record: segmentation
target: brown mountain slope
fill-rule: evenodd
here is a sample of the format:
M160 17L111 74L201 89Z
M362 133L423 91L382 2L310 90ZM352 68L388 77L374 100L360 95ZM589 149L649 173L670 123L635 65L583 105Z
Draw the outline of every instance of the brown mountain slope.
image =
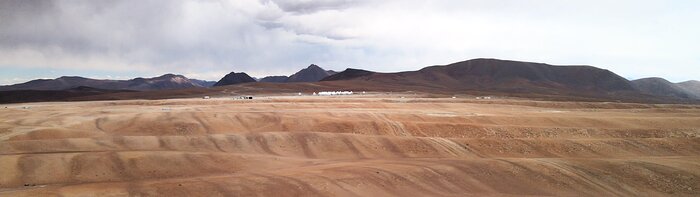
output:
M31 102L59 101L70 100L74 98L87 97L107 94L116 93L136 93L136 91L126 90L111 90L99 89L90 87L82 86L65 90L20 90L0 91L0 103L8 103Z
M555 66L546 64L490 59L474 59L443 66L432 66L416 71L393 73L370 73L366 71L348 70L325 79L325 81L342 80L357 80L377 82L381 84L398 84L410 86L421 86L439 89L456 90L478 90L539 93L552 93L556 94L567 93L589 93L606 94L612 92L636 91L627 80L609 71L589 66Z

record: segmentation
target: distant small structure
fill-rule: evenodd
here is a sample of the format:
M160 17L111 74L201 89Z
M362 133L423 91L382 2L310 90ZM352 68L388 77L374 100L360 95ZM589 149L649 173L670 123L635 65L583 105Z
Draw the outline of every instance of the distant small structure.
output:
M452 99L456 99L458 97L454 96L453 95Z
M350 95L354 94L353 91L321 91L323 92L318 92L318 95L321 96L326 96L343 95Z
M210 96L204 96L203 99L210 99Z
M475 98L478 100L489 100L493 98L490 96L480 96Z
M236 97L233 99L240 100L252 100L253 98L253 96L238 96L240 97Z
M298 96L302 96L302 93L300 92L299 91Z

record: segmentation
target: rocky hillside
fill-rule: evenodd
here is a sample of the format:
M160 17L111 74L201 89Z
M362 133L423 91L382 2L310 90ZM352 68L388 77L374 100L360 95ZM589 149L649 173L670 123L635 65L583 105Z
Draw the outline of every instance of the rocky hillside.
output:
M334 71L328 71L312 63L309 67L305 68L290 76L289 77L286 82L316 82L335 73Z

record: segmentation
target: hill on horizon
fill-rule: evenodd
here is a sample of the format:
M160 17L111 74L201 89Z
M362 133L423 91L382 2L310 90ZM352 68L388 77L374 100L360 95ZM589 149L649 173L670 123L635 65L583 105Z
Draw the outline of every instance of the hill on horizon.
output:
M690 80L684 82L678 83L675 84L682 89L687 93L696 98L700 98L700 81L694 80Z
M647 94L659 96L671 97L689 99L698 99L698 92L694 92L693 87L689 82L685 86L670 82L666 79L655 77L650 78L644 78L631 81L635 88L641 92Z
M324 78L337 73L332 70L326 70L312 63L311 65L293 74L288 77L286 76L269 76L261 78L258 82L284 83L301 82L317 82Z
M216 86L234 85L236 84L247 83L256 82L256 80L244 72L239 73L231 72L230 73L226 75L213 85Z
M636 91L629 81L611 71L590 66L557 66L540 63L536 63L493 59L473 59L447 65L426 67L417 71L410 71L394 73L379 73L355 69L349 69L324 79L322 81L352 80L374 82L378 84L388 84L424 87L449 90L478 90L556 94L565 93L574 93L597 94L611 92L631 92Z

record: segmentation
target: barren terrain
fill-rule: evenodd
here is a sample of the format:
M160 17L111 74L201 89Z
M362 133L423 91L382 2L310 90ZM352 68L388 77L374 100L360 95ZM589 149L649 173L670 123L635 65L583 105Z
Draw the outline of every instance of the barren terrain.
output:
M0 105L0 196L403 196L699 196L700 190L700 107L693 105L677 105L536 101L519 99L421 98L411 95L374 95L329 97L297 96L260 97L253 100L234 100L230 98L59 102Z

